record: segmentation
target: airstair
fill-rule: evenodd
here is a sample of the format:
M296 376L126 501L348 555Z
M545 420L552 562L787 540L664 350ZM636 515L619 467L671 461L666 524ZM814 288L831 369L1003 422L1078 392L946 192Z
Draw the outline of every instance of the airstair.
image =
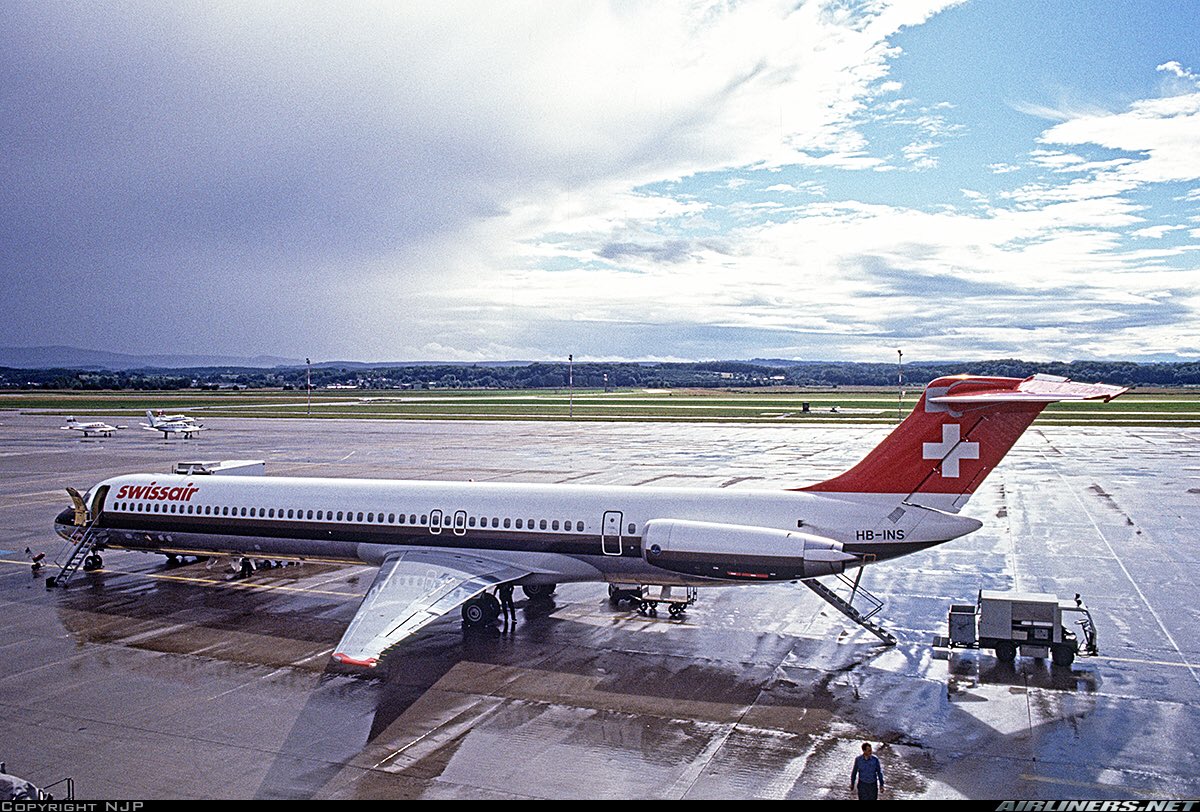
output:
M843 597L839 592L816 579L804 579L802 583L847 617L877 637L887 645L892 646L897 644L897 638L871 619L883 609L884 602L861 586L862 567L853 580L843 573L835 576L838 582L849 588L849 596ZM863 609L856 607L856 601Z
M103 535L98 528L99 514L91 517L82 498L76 489L68 488L75 510L77 527L67 540L55 563L66 553L66 557L60 565L60 570L58 574L46 578L46 588L65 587L70 578L82 567L85 571L98 568L97 562L99 557L94 551L97 543Z

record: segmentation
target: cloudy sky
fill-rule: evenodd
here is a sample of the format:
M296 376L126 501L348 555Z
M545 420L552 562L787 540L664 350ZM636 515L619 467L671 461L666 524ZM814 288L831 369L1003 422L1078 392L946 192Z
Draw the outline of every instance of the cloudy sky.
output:
M132 353L212 353L376 360L805 358L865 360L975 358L1186 358L1200 355L1200 11L1194 3L909 0L848 2L245 3L237 2L62 3L15 0L0 15L0 346L69 345Z

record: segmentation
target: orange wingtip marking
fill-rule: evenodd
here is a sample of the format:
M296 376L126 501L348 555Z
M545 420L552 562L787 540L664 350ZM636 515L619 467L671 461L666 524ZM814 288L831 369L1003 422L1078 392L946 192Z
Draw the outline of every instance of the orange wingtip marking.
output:
M334 659L343 664L365 667L376 667L378 660L373 657L362 659L357 659L343 653L337 652L332 655Z

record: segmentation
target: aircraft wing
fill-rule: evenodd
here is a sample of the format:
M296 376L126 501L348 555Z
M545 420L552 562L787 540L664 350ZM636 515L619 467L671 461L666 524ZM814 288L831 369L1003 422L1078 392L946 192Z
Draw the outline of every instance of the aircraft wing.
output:
M332 655L335 660L344 664L374 667L385 650L489 588L530 574L532 570L523 569L475 555L447 550L410 550L396 552L387 556L359 609Z

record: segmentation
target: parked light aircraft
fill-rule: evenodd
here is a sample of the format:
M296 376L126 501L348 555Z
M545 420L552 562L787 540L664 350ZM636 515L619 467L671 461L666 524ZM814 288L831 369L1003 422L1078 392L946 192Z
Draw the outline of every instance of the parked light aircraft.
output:
M970 376L942 377L928 384L912 413L857 465L825 482L780 491L275 477L126 475L101 481L56 518L56 531L69 541L80 537L80 525L90 522L98 546L168 554L228 555L380 565L379 572L332 656L341 663L374 667L387 649L460 605L466 623L493 621L496 599L485 591L504 583L522 584L528 595L547 594L561 581L696 586L779 582L824 576L922 550L971 533L983 524L958 512L1047 403L1114 398L1127 390L1115 386L1078 384L1053 376L1038 375L1025 379Z
M60 427L63 430L69 430L80 431L85 438L91 435L95 435L107 437L111 437L113 432L127 427L123 426L113 426L101 421L82 423L76 420L72 415L67 418L67 425Z
M186 439L205 429L192 418L185 415L163 415L161 411L158 415L154 415L151 410L147 410L146 415L150 424L142 423L142 428L152 431L159 431L163 433L165 439L172 435L181 436Z

